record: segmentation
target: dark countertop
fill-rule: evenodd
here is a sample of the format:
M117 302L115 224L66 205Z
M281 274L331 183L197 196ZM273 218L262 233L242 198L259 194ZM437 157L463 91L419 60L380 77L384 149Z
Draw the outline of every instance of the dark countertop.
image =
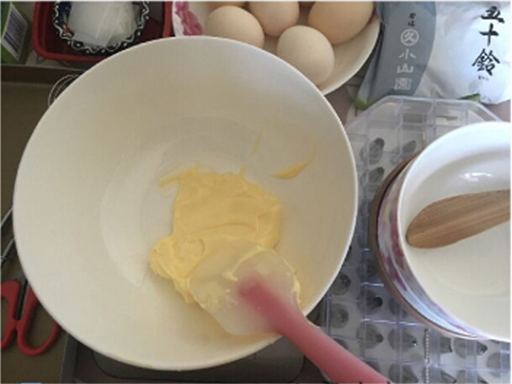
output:
M1 135L1 179L2 187L1 212L3 217L12 205L12 200L15 178L19 162L26 144L39 120L46 110L49 91L54 83L65 74L78 73L74 70L70 70L8 66L2 66L1 106L2 110L1 121L2 130ZM45 354L35 357L25 356L17 347L15 342L8 348L2 352L1 366L2 376L2 382L59 382L64 351L67 335L62 330L56 342ZM48 336L53 322L41 306L35 315L32 332L28 340L35 346L41 345ZM2 282L17 275L21 267L14 251L11 257L2 269ZM2 324L5 320L6 309L6 302L2 299ZM8 233L5 230L2 234L2 248L4 247Z

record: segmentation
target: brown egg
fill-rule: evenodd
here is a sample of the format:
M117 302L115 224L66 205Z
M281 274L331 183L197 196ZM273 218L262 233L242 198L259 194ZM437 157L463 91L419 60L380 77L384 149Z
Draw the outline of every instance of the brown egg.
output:
M340 44L354 37L368 24L373 12L373 2L316 2L311 9L308 18L308 24L312 27L318 30L324 34L332 44Z
M264 44L264 33L262 28L257 19L249 12L241 8L233 6L223 6L213 11L207 18L205 25L205 35L221 37L235 40L243 42L262 48Z
M277 47L277 55L292 65L300 71L315 84L317 85L325 81L333 71L335 58L332 46L324 35L315 29L307 26L295 26L286 30L279 39Z
M246 2L244 1L222 1L218 2L210 2L211 6L215 9L224 6L231 6L244 7L244 6Z
M281 2L277 1L266 1L264 2L249 2L249 11L257 18L266 34L271 36L278 37L287 29L295 25L299 18L299 13L300 11L298 1Z

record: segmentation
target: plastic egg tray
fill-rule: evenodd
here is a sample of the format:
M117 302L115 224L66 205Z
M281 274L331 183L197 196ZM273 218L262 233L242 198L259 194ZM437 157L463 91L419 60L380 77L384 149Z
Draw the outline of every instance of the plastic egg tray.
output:
M389 96L383 99L348 123L346 127L356 161L359 183L359 198L358 219L353 240L346 259L338 276L329 291L324 302L323 327L328 334L349 350L372 366L395 383L510 383L510 344L491 340L467 340L444 336L407 314L387 290L380 279L368 241L368 221L371 201L383 180L403 159L426 146L447 132L472 123L500 120L496 116L479 104L471 101L452 101Z

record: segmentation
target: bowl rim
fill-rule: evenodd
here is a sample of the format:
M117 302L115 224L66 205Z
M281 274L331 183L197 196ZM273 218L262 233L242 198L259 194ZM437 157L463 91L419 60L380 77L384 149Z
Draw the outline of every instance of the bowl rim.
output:
M41 129L49 117L48 111L52 108L59 105L62 100L59 96L45 113L36 126L29 140L21 158L17 177L15 182L13 202L13 223L14 229L17 234L17 246L21 265L29 281L36 282L33 288L41 303L49 314L53 318L73 337L83 344L103 355L124 363L149 369L172 370L186 371L213 367L232 362L251 355L278 340L281 336L277 335L253 343L241 353L227 354L219 358L214 358L202 363L196 363L185 365L176 365L170 361L164 364L156 363L150 360L136 361L112 351L111 344L106 343L98 346L87 340L83 333L79 334L65 324L58 322L60 316L56 316L55 305L50 305L47 297L39 297L38 292L41 278L35 279L36 271L31 266L30 258L27 254L25 243L31 236L21 226L17 218L20 211L25 211L21 207L20 196L21 184L25 183L29 176L27 169L27 164L31 148L35 146L38 138L42 133ZM333 118L337 123L337 128L346 146L349 163L347 167L351 170L351 176L340 173L340 177L347 179L350 177L352 186L350 191L352 202L351 223L348 230L346 243L340 242L336 266L322 284L322 293L312 300L308 306L302 309L303 313L308 314L318 305L325 296L336 277L346 257L354 232L357 218L358 196L358 186L355 160L348 137L340 118L333 107L317 88L297 69L268 52L238 41L208 36L198 36L194 37L185 37L161 39L146 42L122 51L100 62L93 68L82 75L62 93L65 94L76 87L95 72L95 68L101 68L112 60L117 60L124 55L129 55L132 50L143 49L151 45L174 44L180 44L184 41L188 41L192 44L203 41L211 41L217 44L225 44L239 47L244 46L255 54L267 56L273 60L280 60L288 69L297 74L302 81L306 81L311 90L321 99Z

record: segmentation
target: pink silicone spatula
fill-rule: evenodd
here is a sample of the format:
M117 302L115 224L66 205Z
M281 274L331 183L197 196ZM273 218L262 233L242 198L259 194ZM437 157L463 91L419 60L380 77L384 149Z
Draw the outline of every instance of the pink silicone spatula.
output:
M229 249L224 249L213 257L199 265L190 281L190 289L196 301L218 321L227 332L237 335L274 332L284 336L297 346L310 360L334 382L345 383L385 383L390 381L361 361L324 333L320 328L309 322L299 309L297 302L297 284L292 267L273 250L259 248L252 243L242 241L233 244Z
M239 295L267 321L274 331L289 339L311 361L333 381L339 383L385 383L390 381L364 363L325 334L320 328L309 322L296 305L292 305L283 301L269 289L260 280L254 279L250 281L244 281L239 290Z

